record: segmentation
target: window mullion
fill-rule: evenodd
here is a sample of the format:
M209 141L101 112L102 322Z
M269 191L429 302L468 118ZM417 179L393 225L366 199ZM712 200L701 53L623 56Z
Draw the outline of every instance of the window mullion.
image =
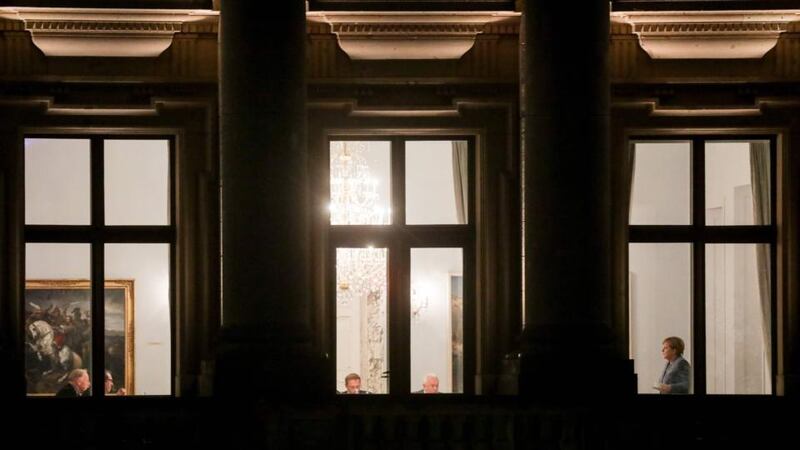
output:
M91 270L92 300L91 305L92 323L92 364L91 373L94 396L102 397L105 393L103 388L104 384L105 353L104 346L105 314L104 296L104 237L103 232L105 223L104 204L104 147L102 137L96 136L91 138L91 226L93 230L91 242Z
M692 229L694 229L692 270L693 274L692 323L694 360L693 381L695 394L706 394L706 359L705 280L705 152L705 141L700 138L694 138L692 142Z

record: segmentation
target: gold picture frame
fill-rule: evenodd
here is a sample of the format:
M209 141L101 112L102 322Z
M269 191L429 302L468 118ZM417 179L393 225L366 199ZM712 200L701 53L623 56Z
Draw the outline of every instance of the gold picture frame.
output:
M42 396L53 395L67 382L66 375L74 368L90 368L92 358L86 358L91 352L91 281L82 279L26 279L24 312L25 318L25 373L27 384L27 396ZM105 324L104 341L106 368L112 372L115 388L124 387L128 395L135 394L134 347L134 280L105 280Z

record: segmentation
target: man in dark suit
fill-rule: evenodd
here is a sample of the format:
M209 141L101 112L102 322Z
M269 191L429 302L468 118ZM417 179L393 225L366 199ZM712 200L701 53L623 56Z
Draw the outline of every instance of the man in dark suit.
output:
M361 389L361 379L359 375L355 373L349 373L345 378L345 391L341 394L370 394L370 392Z
M56 394L56 397L74 398L91 395L89 389L91 385L88 373L85 369L73 369L68 376L68 383L63 386Z
M653 387L663 394L688 394L690 391L690 372L691 368L689 362L682 357L685 347L683 340L681 338L672 336L665 339L662 343L662 355L667 362L658 383Z

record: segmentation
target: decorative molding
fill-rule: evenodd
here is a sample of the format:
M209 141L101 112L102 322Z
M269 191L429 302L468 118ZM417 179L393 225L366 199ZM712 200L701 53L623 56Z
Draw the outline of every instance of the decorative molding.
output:
M766 96L755 98L752 104L745 104L730 106L700 105L696 106L681 105L675 106L663 106L658 98L641 98L623 99L612 101L612 108L619 109L645 109L651 117L724 117L747 116L759 116L763 114L765 108L800 108L800 97L794 96L778 97Z
M613 23L621 24L626 23L632 25L632 30L638 37L640 46L654 59L760 59L776 45L781 33L786 32L790 23L800 21L800 10L785 10L781 11L685 11L663 12L615 12L611 14Z
M437 106L429 105L386 106L361 106L356 98L334 98L309 100L307 105L309 109L322 110L343 110L348 117L386 117L390 118L399 117L458 117L462 115L463 109L479 107L484 108L496 107L505 108L511 108L512 102L503 100L480 98L457 97L452 99L449 105L441 105Z
M496 11L490 12L310 12L306 16L310 23L325 23L330 25L332 33L336 34L339 47L353 60L452 60L459 59L472 48L478 35L484 32L486 25L500 23L518 23L520 13Z
M338 109L347 111L347 115L351 117L455 117L459 115L458 104L455 100L452 105L434 106L410 106L400 107L378 106L360 106L356 98L333 98L329 99L322 99L310 100L307 105L309 109Z
M64 57L157 57L171 45L175 34L182 31L197 32L217 32L218 12L206 10L87 9L61 8L24 8L6 7L0 9L0 18L24 23L24 29L31 33L33 43L47 56Z

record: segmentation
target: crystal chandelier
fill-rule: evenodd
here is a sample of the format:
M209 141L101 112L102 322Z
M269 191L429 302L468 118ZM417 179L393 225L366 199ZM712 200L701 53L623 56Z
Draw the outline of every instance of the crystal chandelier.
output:
M378 180L372 176L364 155L367 150L367 142L340 142L331 142L330 191L331 195L330 212L332 225L380 225L389 224L391 220L390 209L378 204Z

